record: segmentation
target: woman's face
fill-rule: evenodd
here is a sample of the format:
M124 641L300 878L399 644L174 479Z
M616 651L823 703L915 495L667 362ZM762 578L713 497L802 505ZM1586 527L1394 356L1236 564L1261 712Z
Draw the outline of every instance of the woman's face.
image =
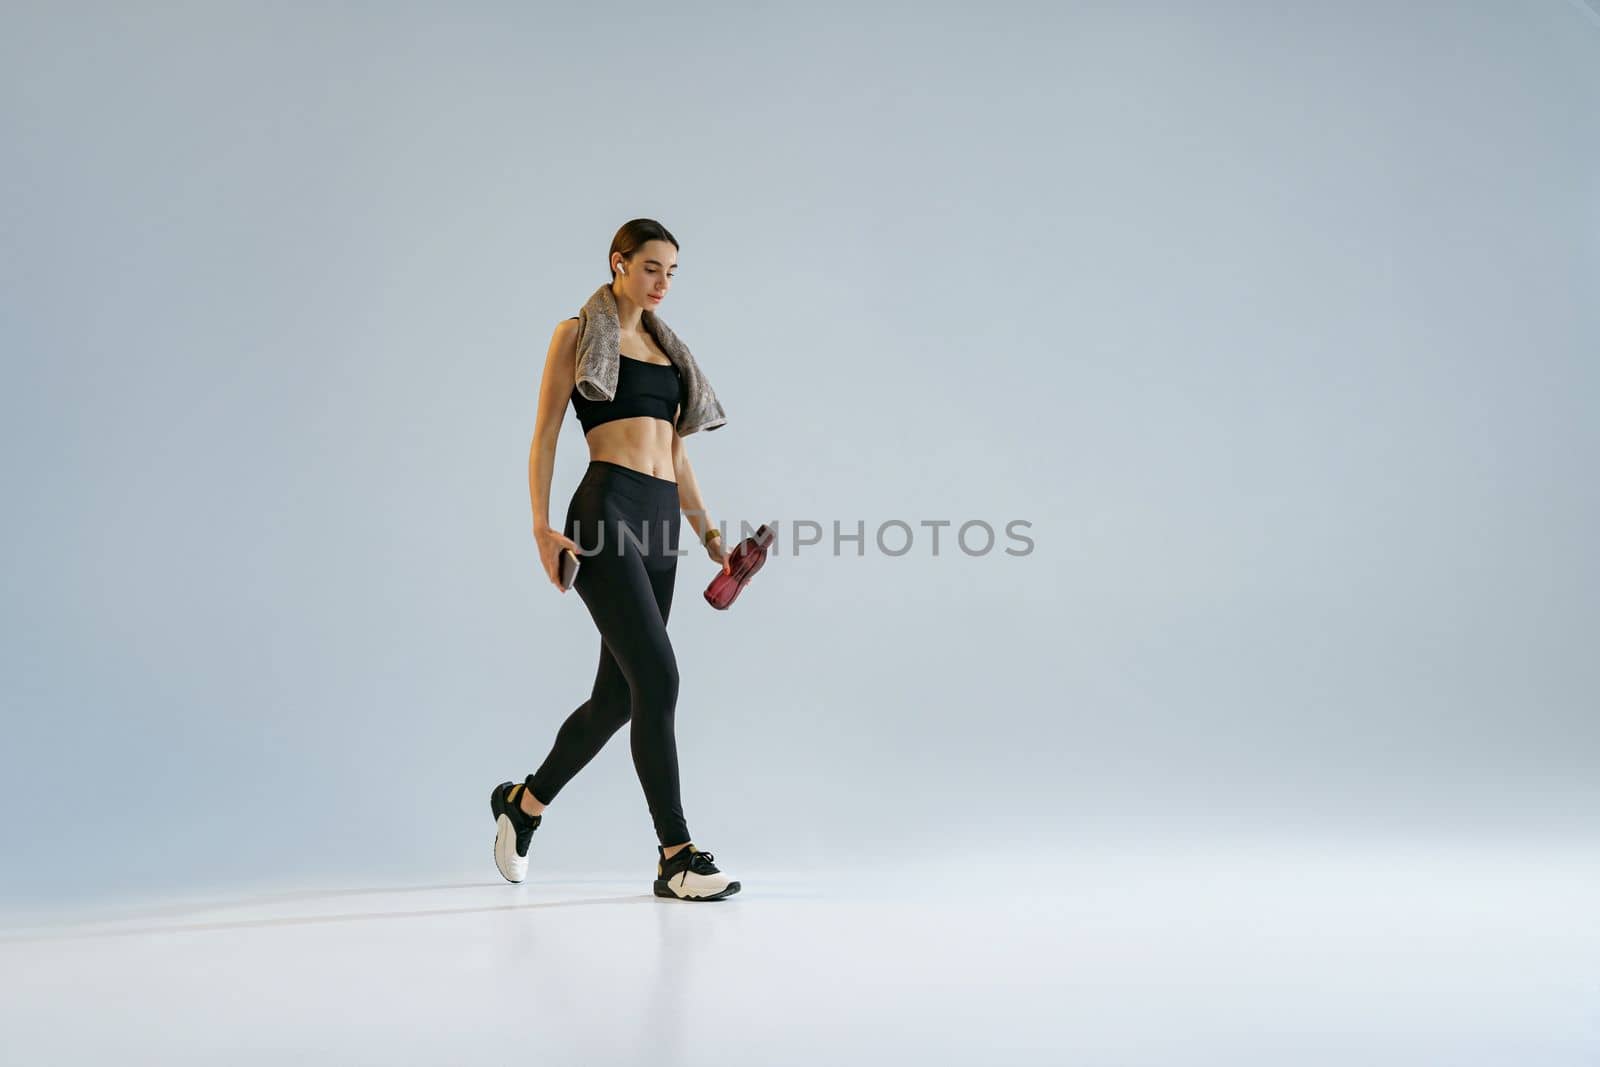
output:
M617 273L613 279L617 289L630 300L642 308L653 311L659 309L671 284L671 279L677 268L676 248L670 242L658 239L646 242L637 249L631 258L624 260L619 252L614 261L626 266L626 273Z

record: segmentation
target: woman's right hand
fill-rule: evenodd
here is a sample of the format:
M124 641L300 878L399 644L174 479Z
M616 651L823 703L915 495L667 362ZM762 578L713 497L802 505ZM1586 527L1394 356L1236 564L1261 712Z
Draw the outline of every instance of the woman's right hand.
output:
M560 553L563 548L571 549L581 562L583 555L579 545L552 527L544 526L536 528L534 532L541 564L550 581L560 592L566 592L560 587L559 575Z

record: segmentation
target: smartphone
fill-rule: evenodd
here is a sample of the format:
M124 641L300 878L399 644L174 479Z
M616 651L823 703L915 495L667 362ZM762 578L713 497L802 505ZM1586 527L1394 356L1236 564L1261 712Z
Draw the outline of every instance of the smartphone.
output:
M569 549L562 547L559 562L559 573L560 587L564 590L571 589L579 568L580 562L577 556Z

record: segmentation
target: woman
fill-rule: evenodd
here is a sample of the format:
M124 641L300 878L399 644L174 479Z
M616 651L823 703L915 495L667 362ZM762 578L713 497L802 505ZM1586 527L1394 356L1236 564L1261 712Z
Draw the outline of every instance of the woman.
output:
M599 664L590 697L565 719L543 764L521 783L503 782L490 795L496 823L495 860L507 881L522 882L531 838L548 804L624 723L629 721L632 756L659 839L655 895L688 900L723 899L741 887L714 864L712 853L695 849L682 812L673 720L680 676L666 628L673 593L682 508L711 559L728 571L728 554L705 509L679 432L688 403L698 420L684 431L721 426L721 411L688 351L654 316L669 289L677 263L675 238L656 221L636 218L619 229L609 252L611 280L584 304L585 320L576 316L556 326L543 374L528 468L535 537L543 570L558 590L561 551L569 548L581 562L574 585L602 636ZM570 502L562 531L548 522L548 497L557 438L569 398L584 428L591 461ZM618 358L613 375L597 369Z

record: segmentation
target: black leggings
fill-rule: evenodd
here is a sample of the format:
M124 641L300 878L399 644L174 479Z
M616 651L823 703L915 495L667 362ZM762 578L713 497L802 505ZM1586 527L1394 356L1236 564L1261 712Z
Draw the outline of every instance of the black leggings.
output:
M563 532L583 548L573 589L582 597L602 637L599 665L590 697L565 719L543 764L524 780L531 794L548 805L572 777L592 759L619 728L631 718L630 743L634 763L660 843L665 846L691 841L681 805L674 719L680 676L666 628L673 593L681 519L676 483L606 461L592 460L570 501Z

